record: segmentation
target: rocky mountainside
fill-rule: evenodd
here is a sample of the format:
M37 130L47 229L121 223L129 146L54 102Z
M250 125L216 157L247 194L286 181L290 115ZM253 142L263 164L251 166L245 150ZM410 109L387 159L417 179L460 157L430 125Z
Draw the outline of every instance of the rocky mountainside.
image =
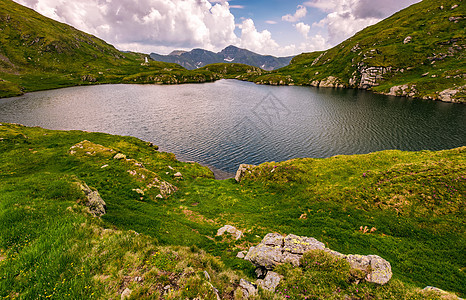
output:
M261 55L248 50L239 48L234 46L228 46L220 52L216 53L202 49L194 49L188 52L184 51L176 50L168 55L162 55L154 53L150 54L151 58L157 61L165 62L176 63L190 70L199 68L209 64L218 63L237 63L251 65L268 71L280 68L288 65L293 57L276 57L269 55Z
M302 54L295 57L290 65L277 71L250 79L258 83L269 84L296 84L323 87L345 87L367 89L386 94L440 100L450 102L465 102L466 90L466 61L465 57L466 41L466 8L463 0L423 0L372 26L366 28L347 40L329 50Z

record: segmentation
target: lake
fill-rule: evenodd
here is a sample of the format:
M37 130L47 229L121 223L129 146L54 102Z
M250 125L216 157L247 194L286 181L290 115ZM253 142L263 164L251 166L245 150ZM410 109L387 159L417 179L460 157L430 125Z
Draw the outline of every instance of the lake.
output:
M359 154L388 149L411 150L442 150L466 145L466 105L437 102L379 95L360 90L286 86L267 86L234 80L221 80L213 83L177 85L103 85L76 87L30 93L20 97L0 99L0 122L9 122L52 129L97 131L121 135L131 135L156 144L161 150L175 153L180 160L195 161L212 168L220 179L230 176L241 163L257 164L268 161L280 161L300 157L324 158L339 154Z

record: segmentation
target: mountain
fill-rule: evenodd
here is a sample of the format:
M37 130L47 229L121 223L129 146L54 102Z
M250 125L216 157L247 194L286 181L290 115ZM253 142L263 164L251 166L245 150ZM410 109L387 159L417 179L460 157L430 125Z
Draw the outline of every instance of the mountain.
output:
M456 102L465 102L466 90L466 63L465 50L466 6L459 0L425 0L407 8L376 24L366 28L340 44L326 51L306 53L294 57L289 66L260 76L250 78L253 82L267 84L287 84L308 85L322 87L345 87L367 89L381 93Z
M261 55L248 50L239 48L234 46L228 46L220 52L216 53L202 49L194 49L188 52L179 50L174 51L168 55L162 55L151 52L150 57L154 60L164 62L176 63L190 70L199 68L209 64L218 63L239 63L258 67L264 70L274 70L288 65L293 57L276 57L269 55Z
M96 37L78 30L68 25L55 21L10 0L0 0L0 97L9 97L32 91L86 84L113 83L174 83L199 82L210 81L228 76L228 74L218 76L208 71L189 71L179 65L169 63L150 61L146 54L119 51L115 47ZM243 71L252 70L254 67L240 66Z

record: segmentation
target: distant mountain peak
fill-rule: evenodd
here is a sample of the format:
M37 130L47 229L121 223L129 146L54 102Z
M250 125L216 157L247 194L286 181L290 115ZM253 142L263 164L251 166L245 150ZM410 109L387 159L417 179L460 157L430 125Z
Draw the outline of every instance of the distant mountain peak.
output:
M157 61L176 63L179 64L187 69L194 69L202 67L209 64L218 63L241 63L261 68L265 70L274 70L288 65L293 57L276 57L269 55L260 55L249 50L240 48L233 45L230 45L217 53L206 50L197 48L190 51L175 50L168 55L162 55L154 53L150 54L151 58Z
M175 50L173 51L169 54L167 55L172 56L179 56L187 52L188 51L182 50Z

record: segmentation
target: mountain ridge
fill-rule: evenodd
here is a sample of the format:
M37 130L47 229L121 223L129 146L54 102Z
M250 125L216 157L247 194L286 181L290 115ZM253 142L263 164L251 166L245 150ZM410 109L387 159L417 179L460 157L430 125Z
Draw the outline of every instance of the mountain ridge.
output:
M262 55L249 50L230 45L217 53L199 48L192 49L191 51L175 50L167 55L162 55L155 53L151 53L150 56L153 60L172 63L176 63L184 67L189 70L191 70L203 67L209 64L220 63L237 63L251 65L269 71L283 67L289 64L294 56L282 57L277 57L270 55Z

